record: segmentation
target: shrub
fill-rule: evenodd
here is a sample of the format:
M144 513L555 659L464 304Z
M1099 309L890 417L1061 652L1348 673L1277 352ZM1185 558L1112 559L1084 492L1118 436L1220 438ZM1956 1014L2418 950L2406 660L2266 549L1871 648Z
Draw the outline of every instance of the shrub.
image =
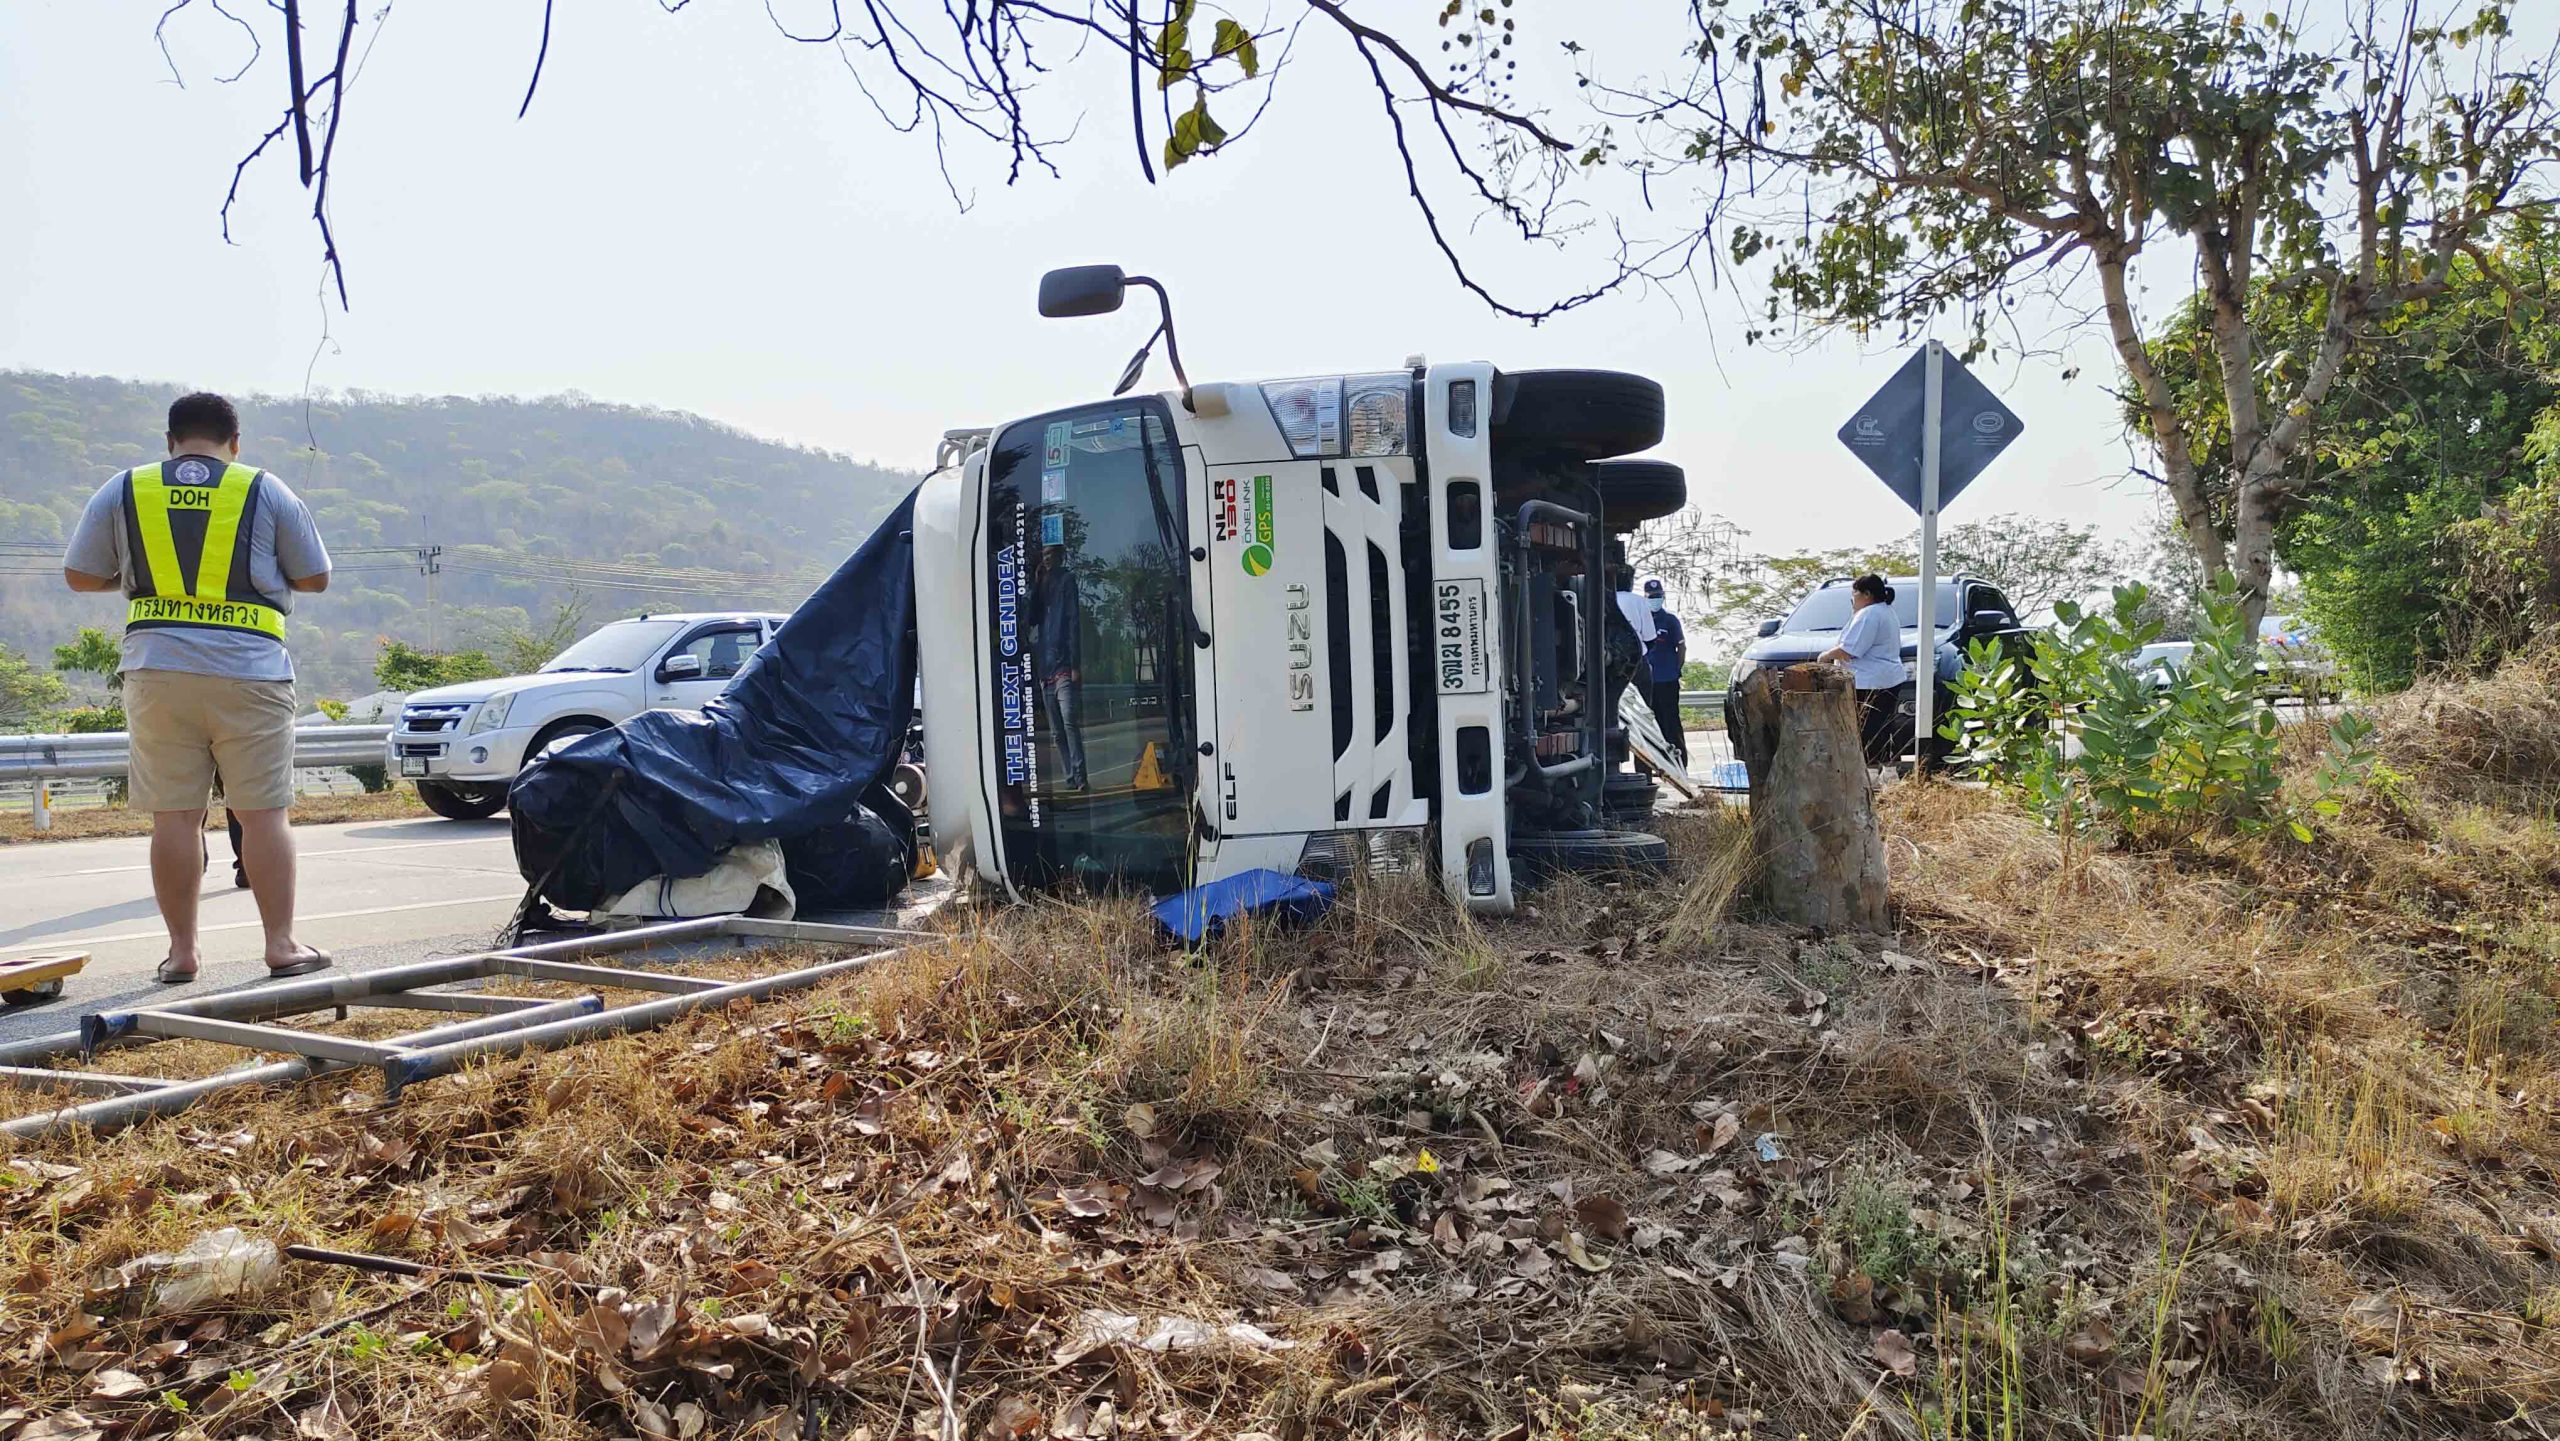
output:
M2022 659L1977 641L1942 735L1957 744L1959 759L2068 835L2103 827L2129 837L2174 838L2214 827L2249 833L2280 824L2304 840L2310 837L2306 816L2335 814L2343 792L2362 784L2374 767L2372 722L2353 712L2339 717L2301 813L2288 806L2279 762L2279 724L2258 671L2255 637L2243 615L2235 585L2227 578L2206 596L2188 667L2165 687L2135 664L2139 651L2159 636L2160 621L2145 618L2148 591L2137 583L2118 587L2103 608L2059 603L2055 628L2037 637L2032 655Z

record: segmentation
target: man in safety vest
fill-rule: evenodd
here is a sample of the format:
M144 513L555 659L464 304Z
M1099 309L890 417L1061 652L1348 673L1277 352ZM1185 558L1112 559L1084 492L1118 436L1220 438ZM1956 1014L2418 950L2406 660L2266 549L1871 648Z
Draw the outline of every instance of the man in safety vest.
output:
M264 927L266 965L275 975L300 975L328 966L329 956L294 939L295 862L286 812L292 797L294 670L283 637L294 593L325 590L331 561L303 502L273 475L239 464L239 424L233 405L219 395L198 392L175 401L168 413L168 460L118 474L91 497L65 550L65 580L75 592L123 591L128 599L120 668L130 736L129 805L152 813L151 884L170 939L157 979L172 984L194 980L201 964L197 919L205 856L202 826L218 767L228 812L240 822L240 855Z

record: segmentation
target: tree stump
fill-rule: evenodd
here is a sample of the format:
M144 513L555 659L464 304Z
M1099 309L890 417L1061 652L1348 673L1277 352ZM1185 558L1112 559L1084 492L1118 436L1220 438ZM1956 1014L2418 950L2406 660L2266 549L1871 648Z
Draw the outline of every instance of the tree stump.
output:
M1743 760L1750 775L1752 829L1767 901L1776 915L1789 922L1842 932L1881 931L1888 926L1888 889L1883 847L1861 744L1856 697L1847 670L1825 663L1757 673L1746 682L1742 697Z

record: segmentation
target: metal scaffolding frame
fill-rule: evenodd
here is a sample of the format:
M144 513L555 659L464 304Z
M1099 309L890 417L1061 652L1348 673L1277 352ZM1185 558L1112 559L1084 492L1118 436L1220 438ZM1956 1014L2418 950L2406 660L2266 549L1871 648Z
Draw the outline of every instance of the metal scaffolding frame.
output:
M8 1062L77 1051L85 1060L104 1047L190 1038L291 1057L237 1067L201 1080L180 1081L96 1071L0 1065L0 1085L63 1088L104 1098L0 1122L0 1135L31 1138L84 1127L99 1134L185 1108L204 1096L236 1087L293 1083L316 1075L362 1067L380 1070L390 1100L411 1083L450 1073L477 1059L545 1049L665 1024L691 1012L808 987L897 954L898 944L927 938L923 933L879 927L771 921L733 916L681 921L379 969L309 977L138 1008L84 1014L78 1035L49 1038L41 1052L12 1047ZM582 964L570 959L724 937L741 946L761 940L890 948L729 983L670 972ZM439 1012L473 1017L382 1039L367 1040L271 1024L282 1019L329 1010L342 1020L356 1007ZM429 989L504 977L666 993L657 999L608 1008L594 991L560 999Z

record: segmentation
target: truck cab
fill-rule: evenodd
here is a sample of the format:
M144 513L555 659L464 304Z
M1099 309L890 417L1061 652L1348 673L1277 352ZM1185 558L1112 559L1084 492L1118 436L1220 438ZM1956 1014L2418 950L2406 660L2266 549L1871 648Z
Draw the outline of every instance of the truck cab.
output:
M1619 689L1632 671L1631 649L1610 636L1623 569L1607 516L1608 458L1659 440L1662 393L1648 380L1603 372L1502 373L1489 364L1415 361L1400 367L1119 396L950 435L915 505L914 550L931 830L945 861L1010 893L1126 885L1162 894L1261 867L1330 877L1379 868L1425 868L1472 911L1508 912L1522 867L1661 861L1660 841L1601 828ZM1616 520L1622 528L1678 508L1658 463L1645 464Z

